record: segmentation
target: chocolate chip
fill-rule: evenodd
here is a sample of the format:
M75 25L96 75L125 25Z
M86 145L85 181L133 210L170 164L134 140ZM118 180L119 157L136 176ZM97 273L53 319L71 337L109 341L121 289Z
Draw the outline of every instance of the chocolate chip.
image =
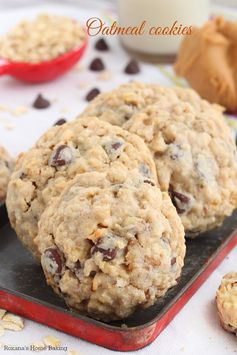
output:
M105 67L103 61L99 58L95 58L90 64L89 69L93 71L101 71L105 69Z
M153 182L150 180L144 180L144 183L147 183L153 186L155 186L154 182Z
M138 62L135 60L131 60L126 66L124 70L125 73L133 75L134 74L136 74L140 72L140 68Z
M173 204L175 207L178 213L180 214L184 213L187 209L188 205L190 201L190 199L186 196L183 194L176 191L174 191L172 186L170 186L169 189L169 194Z
M60 126L66 123L68 121L64 118L61 118L55 122L54 125L55 126L59 125Z
M10 169L10 165L8 161L4 161L4 163L7 169Z
M106 40L102 38L98 40L95 44L95 48L99 51L108 51L109 49L109 47L106 41L104 41Z
M118 158L121 154L124 147L124 142L119 140L115 140L107 142L103 145L103 147L104 149L112 161Z
M50 166L57 167L63 166L71 163L73 158L71 148L66 145L60 145L53 151L49 159L49 162L48 162Z
M174 265L176 262L176 258L174 256L171 260L171 265Z
M102 239L97 242L91 249L91 255L95 254L96 252L100 252L103 256L103 260L105 261L109 261L113 260L116 256L117 252L116 248L107 247L109 248L107 248L105 247L106 243L104 243L103 237Z
M50 273L52 276L61 274L64 262L63 258L58 248L53 246L46 249L42 255L42 263L46 269L46 271Z
M19 177L21 180L22 180L28 176L23 172L22 172Z
M36 98L33 104L33 107L37 109L44 109L49 107L50 106L50 102L40 94L36 97Z
M81 268L81 264L79 260L74 264L74 271L76 271L76 272L80 270Z
M86 101L90 102L91 101L98 95L100 94L100 90L96 88L91 89L87 94L86 97L85 96Z
M94 277L95 277L96 273L96 271L91 271L89 276Z

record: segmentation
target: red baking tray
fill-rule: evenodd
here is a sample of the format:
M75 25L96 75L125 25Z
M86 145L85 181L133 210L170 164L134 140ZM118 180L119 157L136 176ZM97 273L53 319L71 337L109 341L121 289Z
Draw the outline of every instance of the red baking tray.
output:
M54 294L51 288L47 286L40 266L34 260L28 251L24 249L8 223L5 207L1 206L0 212L0 307L38 322L99 345L113 350L128 351L140 349L151 343L175 316L227 254L237 243L237 210L232 217L226 219L222 227L206 233L205 237L199 237L194 240L187 240L187 253L182 274L178 284L167 292L165 296L157 301L153 306L145 310L140 309L127 319L120 322L104 323L79 314L74 311L69 310L61 298Z

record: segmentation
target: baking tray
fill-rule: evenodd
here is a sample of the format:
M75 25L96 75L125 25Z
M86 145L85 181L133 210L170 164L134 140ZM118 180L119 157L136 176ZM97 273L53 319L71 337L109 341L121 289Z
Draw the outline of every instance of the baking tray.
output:
M144 310L139 310L127 319L107 324L90 318L69 310L61 298L54 294L51 288L47 286L41 268L18 240L8 221L5 207L1 206L0 212L0 307L38 322L110 349L124 351L136 350L150 344L161 332L217 266L227 254L237 243L237 210L231 217L226 219L223 226L193 240L187 240L187 251L182 275L178 284L167 292L165 296L157 301L152 307Z

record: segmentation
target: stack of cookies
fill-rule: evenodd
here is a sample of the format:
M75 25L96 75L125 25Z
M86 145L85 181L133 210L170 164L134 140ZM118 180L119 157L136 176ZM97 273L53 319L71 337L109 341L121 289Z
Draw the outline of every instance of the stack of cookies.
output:
M70 307L93 317L107 321L128 317L138 307L149 307L171 287L176 284L184 263L185 249L184 228L188 236L193 236L219 225L237 206L237 188L235 183L237 176L236 148L219 106L209 104L190 89L162 88L157 85L131 83L122 86L109 93L99 95L89 105L83 114L74 121L50 128L29 151L19 156L8 187L7 206L11 223L21 241L41 263L48 283L58 294L62 296Z

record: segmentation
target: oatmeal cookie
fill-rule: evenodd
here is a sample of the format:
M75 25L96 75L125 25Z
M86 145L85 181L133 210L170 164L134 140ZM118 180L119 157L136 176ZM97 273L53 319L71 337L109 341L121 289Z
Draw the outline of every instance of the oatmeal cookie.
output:
M0 204L5 200L6 196L7 188L8 184L13 168L13 160L8 153L4 148L0 146Z
M167 193L162 193L158 187L144 176L132 172L126 177L121 178L119 182L115 182L114 176L105 172L89 172L78 176L68 183L63 193L58 197L52 199L42 215L39 224L39 232L35 241L38 246L41 255L41 261L48 284L60 295L64 298L67 304L74 309L84 312L96 318L106 320L122 319L130 315L138 306L145 307L152 305L158 297L163 296L168 289L176 284L182 270L185 251L184 230L180 219Z
M230 130L226 123L220 106L211 104L201 98L192 89L176 88L161 88L157 85L152 86L157 95L153 97L156 102L145 107L145 100L141 100L138 93L139 87L143 98L142 87L146 87L149 92L151 85L133 83L124 85L108 94L98 96L85 111L88 115L96 112L101 119L109 120L113 124L121 125L125 129L140 136L148 146L155 160L159 184L163 191L169 191L172 200L183 222L187 235L192 236L213 228L221 224L225 216L229 216L237 206L237 170L236 147L231 135ZM130 117L125 114L129 109L125 100L121 101L127 95L132 98L132 92L137 103L131 111ZM113 120L109 119L114 111Z
M60 194L63 190L67 181L84 172L109 170L116 180L120 180L121 176L133 170L157 183L156 171L155 166L149 151L142 139L118 127L113 126L94 117L69 122L61 126L55 126L48 130L29 151L20 155L10 182L7 200L7 207L10 220L12 225L22 242L37 256L37 251L34 242L38 229L37 225L41 215L51 198Z
M216 295L216 302L221 324L224 329L237 335L237 272L230 272L224 276L218 289Z

